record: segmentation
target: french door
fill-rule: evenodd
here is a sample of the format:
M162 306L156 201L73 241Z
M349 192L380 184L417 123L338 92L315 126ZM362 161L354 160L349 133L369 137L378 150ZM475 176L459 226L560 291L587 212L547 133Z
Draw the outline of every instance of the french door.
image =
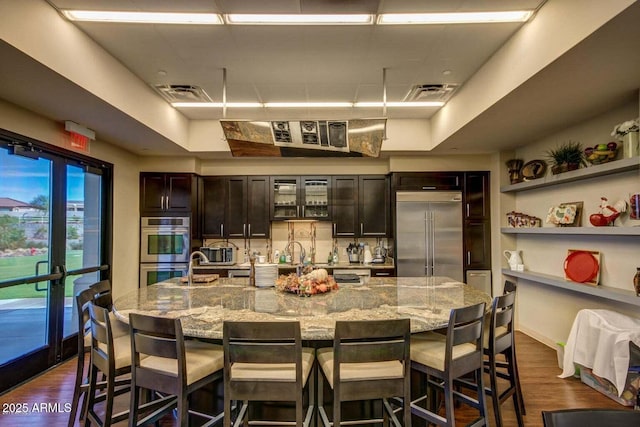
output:
M111 166L80 155L0 130L0 324L2 328L3 343L0 347L0 392L23 381L68 357L76 351L78 323L74 295L96 282L110 276Z

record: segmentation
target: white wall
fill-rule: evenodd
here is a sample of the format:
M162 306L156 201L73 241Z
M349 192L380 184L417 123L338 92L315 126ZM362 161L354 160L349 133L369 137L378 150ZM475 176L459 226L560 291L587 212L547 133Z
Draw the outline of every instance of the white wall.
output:
M90 145L90 156L103 161L114 164L113 210L113 254L112 277L114 298L138 288L139 263L139 208L139 176L138 157L108 144L93 140ZM67 134L63 128L63 124L52 121L0 100L0 128L8 130L58 147L68 148Z
M632 280L637 266L639 242L637 237L590 236L511 235L501 239L503 250L522 250L525 269L556 276L564 276L563 263L569 248L601 251L601 284L608 287L633 290ZM518 279L518 327L526 333L549 345L566 340L576 313L582 308L606 308L637 317L637 307L538 284L534 282ZM589 215L598 212L600 197L605 196L611 201L628 198L629 194L636 193L640 190L640 172L636 170L620 174L587 179L572 183L515 193L507 193L500 196L500 224L506 227L506 212L513 210L540 217L544 222L548 208L564 202L584 201L582 225L590 228ZM515 157L525 160L545 159L545 151L569 140L581 142L584 148L613 140L610 133L615 125L638 116L638 103L634 101L625 105L549 136L517 150ZM624 215L616 221L616 226L630 226L639 225ZM506 260L500 256L502 267L507 267ZM506 166L502 171L503 181L506 174Z

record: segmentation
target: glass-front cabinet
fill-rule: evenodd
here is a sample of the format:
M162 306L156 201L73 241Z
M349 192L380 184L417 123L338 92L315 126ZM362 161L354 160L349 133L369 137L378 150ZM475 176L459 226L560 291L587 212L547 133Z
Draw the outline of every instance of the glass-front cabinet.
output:
M272 220L305 219L326 220L330 219L330 210L329 206L330 194L330 177L298 176L287 176L283 177L272 177L271 184L272 192Z

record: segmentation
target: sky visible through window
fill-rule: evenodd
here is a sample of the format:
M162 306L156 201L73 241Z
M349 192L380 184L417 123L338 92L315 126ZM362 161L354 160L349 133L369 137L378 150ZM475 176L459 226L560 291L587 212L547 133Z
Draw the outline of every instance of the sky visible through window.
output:
M45 159L31 159L15 155L9 155L7 149L0 149L0 196L14 199L26 203L31 202L36 196L41 195L49 196L50 174L50 161ZM68 187L67 195L68 201L82 201L84 197L84 171L79 168L73 167L68 169Z

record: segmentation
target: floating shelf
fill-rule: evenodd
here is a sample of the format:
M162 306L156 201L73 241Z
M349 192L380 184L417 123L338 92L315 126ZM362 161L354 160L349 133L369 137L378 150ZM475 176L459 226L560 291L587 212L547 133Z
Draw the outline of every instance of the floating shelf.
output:
M587 235L610 236L640 236L640 226L634 227L612 227L608 226L606 227L549 227L523 228L505 227L501 228L501 233L506 234L516 234L523 235L527 234L534 235Z
M603 286L593 286L566 280L562 277L528 271L514 271L507 269L502 269L502 275L520 278L546 285L584 294L595 296L617 302L620 302L640 307L640 297L636 296L635 291Z
M633 157L614 161L598 165L595 165L584 168L555 175L549 175L545 177L533 180L510 185L502 186L500 190L502 193L523 191L576 181L601 176L635 170L640 170L640 157Z

